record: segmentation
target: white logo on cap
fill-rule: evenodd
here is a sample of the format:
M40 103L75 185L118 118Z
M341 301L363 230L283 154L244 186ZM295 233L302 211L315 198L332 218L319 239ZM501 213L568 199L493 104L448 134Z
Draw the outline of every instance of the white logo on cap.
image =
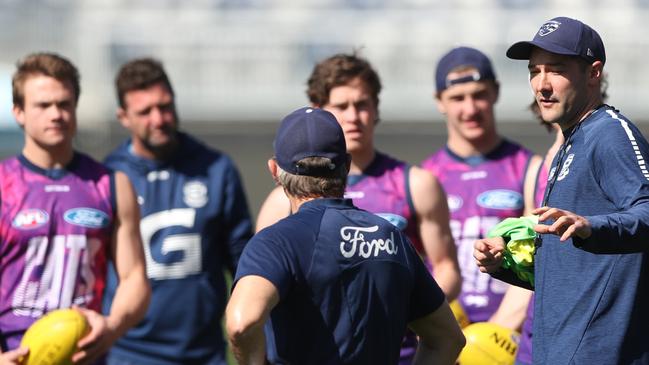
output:
M594 57L594 55L593 51L589 48L587 50L587 56Z
M548 21L541 26L538 32L539 36L545 36L557 30L559 27L561 23L556 21Z

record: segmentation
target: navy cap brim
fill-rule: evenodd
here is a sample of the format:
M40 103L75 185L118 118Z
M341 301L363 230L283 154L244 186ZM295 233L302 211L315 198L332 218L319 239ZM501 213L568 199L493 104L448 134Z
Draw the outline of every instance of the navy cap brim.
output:
M511 59L520 60L528 60L532 51L535 46L546 51L557 54L564 55L575 56L579 56L579 54L573 51L551 43L543 43L532 41L522 41L516 43L509 47L506 53L506 56Z

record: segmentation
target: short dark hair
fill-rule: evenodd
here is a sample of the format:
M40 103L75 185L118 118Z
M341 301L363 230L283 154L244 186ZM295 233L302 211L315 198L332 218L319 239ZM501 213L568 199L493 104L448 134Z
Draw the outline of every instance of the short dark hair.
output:
M334 87L346 85L354 79L357 78L361 79L369 89L372 98L377 108L379 104L379 96L382 86L378 74L366 60L355 53L351 54L337 54L326 59L316 64L307 82L307 94L311 103L317 106L323 106L329 102L329 94Z
M29 77L41 75L51 77L63 83L68 83L72 86L75 98L77 103L80 95L80 76L76 67L67 59L57 54L53 53L40 52L31 54L27 56L16 64L17 68L12 78L12 90L13 104L24 108L24 86L26 81Z
M146 57L148 58L143 58L135 59L124 64L120 69L117 74L115 81L117 96L120 107L125 108L125 102L124 97L129 91L145 89L161 81L173 96L174 92L168 77L161 62L155 59Z
M298 198L342 198L344 194L348 170L347 164L339 165L326 176L318 176L294 175L282 170L279 172L278 181L288 195ZM330 159L323 157L309 157L299 161L298 164L310 169L318 169L325 170L332 163Z

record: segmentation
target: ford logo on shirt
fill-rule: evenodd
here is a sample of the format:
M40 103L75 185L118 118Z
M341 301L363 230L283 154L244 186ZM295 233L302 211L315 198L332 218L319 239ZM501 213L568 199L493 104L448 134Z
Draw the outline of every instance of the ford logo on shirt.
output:
M48 213L42 210L38 209L26 209L20 211L14 218L12 222L12 226L16 228L24 230L37 228L43 225L48 222L49 218Z
M408 224L407 219L402 216L396 214L388 213L374 213L378 216L386 220L402 231L405 230Z
M89 228L101 228L106 227L109 223L109 216L105 212L98 210L90 208L76 208L68 210L64 213L64 220L71 224Z
M485 208L506 210L507 209L521 209L523 206L523 200L522 195L518 192L507 190L492 190L481 193L476 200L478 205Z

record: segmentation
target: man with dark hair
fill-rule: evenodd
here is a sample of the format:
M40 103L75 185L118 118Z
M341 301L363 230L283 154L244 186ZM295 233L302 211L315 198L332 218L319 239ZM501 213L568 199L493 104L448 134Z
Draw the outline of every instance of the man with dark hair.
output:
M536 242L534 291L533 364L649 364L649 351L645 332L649 324L649 315L645 309L649 304L648 257L649 244L649 172L646 167L649 145L636 126L614 108L603 103L601 84L606 57L603 43L598 33L586 24L572 18L558 17L544 23L531 41L517 42L508 49L507 57L528 60L531 87L539 107L542 120L560 125L565 141L553 161L542 207L532 212L539 215L535 230L539 235ZM474 256L481 270L520 286L525 284L501 267L504 242L500 238L476 240Z
M366 60L356 55L337 54L322 61L315 66L309 78L307 94L312 105L333 113L344 131L347 149L352 158L345 196L351 198L355 205L388 219L403 230L420 255L424 256L432 267L432 273L449 300L453 300L459 292L461 284L455 249L448 222L449 214L444 192L436 178L428 172L375 150L374 141L374 130L379 120L379 96L381 85L378 74ZM275 222L290 213L287 198L281 188L276 188L265 201L258 215L257 230ZM412 360L417 339L410 332L404 342L401 364L409 364Z
M145 266L137 221L139 217L135 195L128 179L123 173L113 172L84 154L73 150L73 139L76 132L76 109L80 91L78 70L70 61L56 54L39 53L28 56L18 63L13 79L14 106L12 112L24 132L25 142L21 155L0 162L0 197L2 214L0 218L0 275L2 282L0 293L0 364L18 364L21 357L28 354L28 349L18 346L27 328L41 316L52 310L74 306L85 315L91 329L78 343L79 351L72 357L75 363L88 364L100 356L129 328L142 318L149 300L150 290L145 274ZM117 269L115 274L119 279L115 295L108 300L113 308L102 317L100 313L107 261L112 262Z
M349 199L342 199L350 161L345 143L346 137L334 115L322 109L301 108L285 117L278 130L274 144L275 158L269 160L268 166L272 176L285 191L294 214L261 231L250 241L241 258L235 279L234 289L226 311L226 328L236 357L241 365L270 363L275 364L394 364L398 362L402 337L407 325L416 332L420 339L414 364L453 364L464 343L464 338L441 291L404 234L386 220L355 207Z
M252 226L242 185L238 172L229 157L204 145L188 135L178 131L178 121L171 84L160 62L149 58L132 60L121 67L116 79L117 93L120 105L117 114L122 125L130 131L132 136L106 158L107 165L128 175L135 187L140 205L142 218L140 222L148 275L153 291L151 305L144 319L115 344L108 358L109 364L144 364L163 365L200 364L225 365L225 344L222 333L221 320L227 295L224 269L234 273L239 256L252 231ZM117 282L111 270L107 288L107 299L113 295Z

